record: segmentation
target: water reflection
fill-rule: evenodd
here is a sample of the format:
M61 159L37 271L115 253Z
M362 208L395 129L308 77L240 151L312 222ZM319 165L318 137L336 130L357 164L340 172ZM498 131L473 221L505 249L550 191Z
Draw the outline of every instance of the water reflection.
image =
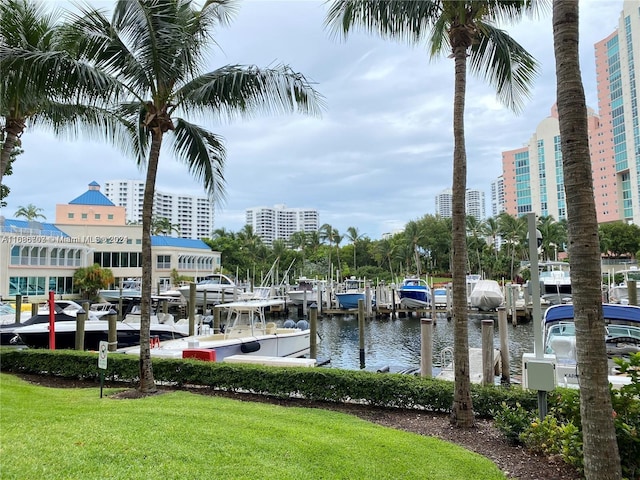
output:
M365 321L365 364L367 370L376 370L384 366L389 366L391 371L398 371L409 368L417 368L420 364L420 318L387 319L383 318ZM318 360L330 359L329 368L360 369L359 332L357 317L352 315L318 317L318 332L321 338L318 348ZM508 323L508 334L510 357L510 370L512 375L520 374L522 352L533 352L533 328L531 323L514 326ZM440 365L441 351L446 347L453 347L453 323L444 316L439 316L434 327L433 344L433 365ZM499 348L500 344L497 315L469 314L469 347L481 348L481 325L483 319L494 319L494 347Z

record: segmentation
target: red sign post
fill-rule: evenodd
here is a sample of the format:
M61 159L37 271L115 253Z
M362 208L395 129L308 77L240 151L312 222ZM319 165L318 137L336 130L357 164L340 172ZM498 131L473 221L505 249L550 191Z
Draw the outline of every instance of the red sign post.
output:
M49 347L51 350L55 350L55 306L54 291L49 291L49 298L48 302L49 308Z

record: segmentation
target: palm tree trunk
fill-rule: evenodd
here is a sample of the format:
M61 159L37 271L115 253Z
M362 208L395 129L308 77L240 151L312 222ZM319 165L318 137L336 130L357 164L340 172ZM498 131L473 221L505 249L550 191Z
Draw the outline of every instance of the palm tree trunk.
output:
M151 225L152 224L153 202L159 157L163 134L156 129L151 129L152 137L143 201L142 244L142 252L141 256L142 266L141 305L140 336L140 382L139 389L143 392L153 392L157 390L154 379L150 353L150 340L152 277Z
M470 386L467 303L466 284L466 268L467 260L465 203L467 170L464 129L464 115L466 84L466 67L467 49L465 45L454 46L455 71L453 125L454 133L453 181L452 196L452 258L453 302L452 313L454 325L454 361L455 375L454 398L451 416L451 422L459 427L471 427L474 423Z
M553 4L553 23L557 84L557 99L567 208L569 245L576 338L576 352L580 390L580 404L583 440L584 473L586 479L612 480L621 478L621 467L614 426L612 404L608 381L608 362L606 353L605 332L600 287L601 271L598 227L593 190L587 119L587 110L579 63L578 0L555 0Z
M8 117L5 130L6 134L0 155L0 184L2 183L2 179L9 164L11 158L11 154L18 143L18 139L24 130L25 125L24 121L9 118Z

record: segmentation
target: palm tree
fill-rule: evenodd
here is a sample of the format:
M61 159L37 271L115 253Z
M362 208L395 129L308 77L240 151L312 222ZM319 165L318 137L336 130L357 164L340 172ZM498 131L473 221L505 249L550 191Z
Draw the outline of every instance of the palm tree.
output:
M108 73L122 84L129 97L118 105L116 112L130 134L128 138L111 136L112 140L133 152L139 165L147 168L143 201L140 390L147 393L156 390L150 358L149 340L152 260L150 238L154 192L160 152L167 140L174 155L185 164L196 178L202 181L212 200L224 199L224 169L225 149L220 138L204 128L187 120L188 116L204 118L247 118L260 111L271 113L294 112L316 114L322 109L322 99L303 76L286 65L263 69L253 66L228 65L206 73L201 73L209 47L216 45L212 37L215 27L228 24L233 12L232 0L207 0L200 9L188 0L117 0L110 21L103 12L85 7L72 17L73 25L67 36L68 41L76 46L79 57Z
M337 31L346 35L354 25L386 37L406 40L413 44L429 41L431 56L444 54L454 59L455 67L453 117L454 145L453 159L452 240L453 319L455 323L454 338L455 387L451 421L458 426L469 427L474 423L470 389L468 345L468 317L466 307L466 246L465 203L467 168L464 129L464 112L468 56L472 71L481 75L496 87L500 99L515 110L521 107L521 99L528 94L528 88L536 69L536 61L505 32L496 28L493 24L501 19L517 20L525 13L534 9L536 3L528 0L485 0L481 1L431 0L334 0L327 17L327 23Z
M495 254L497 259L496 239L500 234L499 223L496 217L490 217L485 221L482 233L491 239L491 247Z
M57 24L58 12L45 12L45 2L35 2L23 0L4 0L0 5L0 110L0 138L3 142L0 158L0 184L6 171L14 148L28 125L46 126L57 133L64 131L72 136L79 133L79 125L85 128L94 127L101 132L105 126L116 129L116 125L108 113L96 106L95 102L108 97L117 91L117 83L91 66L74 58L71 51L62 41L65 26Z
M363 235L361 235L356 227L348 227L346 234L347 239L353 243L353 248L354 252L353 255L354 259L353 268L355 273L356 267L356 260L357 244L359 240L363 238Z
M404 232L407 239L410 245L417 276L421 277L421 262L418 248L426 236L425 231L421 228L419 222L411 221L406 224Z
M180 226L177 224L173 224L168 218L162 217L153 217L152 222L151 235L158 235L162 234L166 236L174 232L180 235Z
M527 230L526 216L517 218L503 211L498 217L498 221L500 234L505 242L510 253L511 262L510 273L511 280L514 280L515 276L515 259L516 255L526 238Z
M580 393L580 406L583 440L584 474L587 479L612 480L621 478L621 467L612 412L605 339L605 328L601 298L601 262L598 235L598 225L593 190L592 164L590 159L586 103L579 62L579 11L578 0L555 0L553 4L554 51L556 60L557 100L567 211L569 243L575 328L576 332L576 352Z
M40 218L44 220L46 216L40 212L45 211L41 208L37 207L33 204L29 204L26 207L21 205L15 213L15 217L17 218L21 217L25 218L28 222L34 221Z

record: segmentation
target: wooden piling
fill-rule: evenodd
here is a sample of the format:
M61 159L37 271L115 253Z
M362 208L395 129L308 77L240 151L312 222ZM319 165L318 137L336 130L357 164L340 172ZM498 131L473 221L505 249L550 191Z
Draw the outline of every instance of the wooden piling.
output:
M34 302L32 303L31 304L31 315L32 317L37 315L38 313L39 306L38 303Z
M359 338L359 349L360 369L365 368L365 351L364 346L365 344L364 333L365 309L364 300L359 298L358 303L358 316Z
M317 359L317 325L318 309L316 305L312 305L310 311L310 358Z
M432 319L426 318L421 318L421 350L420 373L421 377L431 378L433 374L433 323Z
M15 323L20 323L21 318L22 300L22 296L21 294L17 294L15 298L16 303L15 306Z
M189 285L189 291L188 314L189 336L193 336L195 333L195 321L196 299L196 284L192 282Z
M84 302L82 308L82 309L77 312L76 317L75 347L75 350L80 351L84 350L85 324L88 314L89 306L89 302Z
M631 280L631 279L627 281L627 285L629 304L632 305L639 305L638 301L637 288L637 284L636 280Z
M486 319L482 321L482 385L492 385L494 382L494 360L493 356L494 352L493 343L493 333L494 323L492 319Z
M498 323L500 343L500 357L501 379L501 385L510 385L510 357L508 345L507 315L507 313L504 307L498 307Z
M115 352L117 349L117 322L118 314L115 310L111 309L106 316L108 323L108 352Z

